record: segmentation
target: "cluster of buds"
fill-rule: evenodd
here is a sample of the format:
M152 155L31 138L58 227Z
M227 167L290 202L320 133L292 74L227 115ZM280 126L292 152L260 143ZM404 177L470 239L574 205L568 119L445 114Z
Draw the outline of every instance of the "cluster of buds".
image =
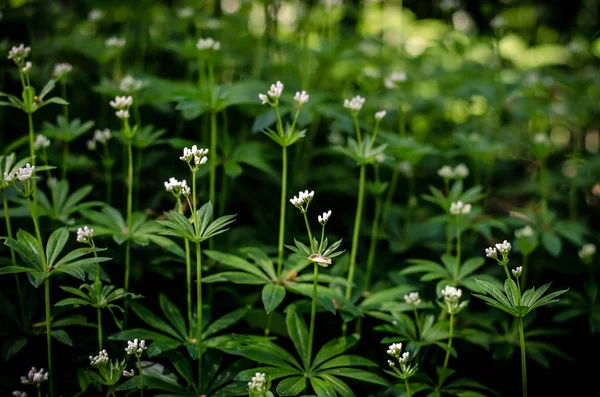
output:
M471 204L466 204L459 200L460 201L454 202L452 202L450 208L450 214L458 216L463 215L468 215L470 212L472 207Z
M187 184L186 180L179 181L172 177L169 180L164 182L165 190L173 194L177 198L182 194L187 197L191 194L190 188Z
M41 383L48 380L49 376L48 372L42 368L38 371L36 367L32 367L26 376L21 376L20 380L23 385L33 385L39 387Z
M589 243L584 245L583 245L581 249L578 251L578 255L583 262L590 264L593 258L596 253L596 246L593 244Z
M328 221L332 213L332 211L330 210L326 212L325 212L321 215L318 216L318 220L321 225L325 226L325 225Z
M278 106L279 102L279 98L280 98L283 92L284 86L280 81L275 82L277 83L272 84L267 94L260 93L258 96L262 104L269 104L274 107ZM308 101L308 95L306 95L306 101Z
M27 75L28 75L30 70L32 66L32 62L29 61L28 60L22 68L22 72Z
M469 175L469 168L465 164L461 163L456 166L457 167L452 168L451 166L445 165L438 169L437 174L441 177L446 180L456 179L461 180L465 178Z
M6 183L10 183L13 182L15 177L22 183L27 183L32 177L35 170L35 166L31 166L28 162L25 167L19 168L13 173L3 172L3 178Z
M447 310L448 314L456 314L460 312L467 305L468 301L459 302L462 295L462 290L448 285L441 291L445 306L441 306Z
M495 247L489 247L485 249L486 255L489 258L495 259L499 265L503 266L507 265L509 260L508 255L511 249L512 249L512 245L506 240L501 243L495 244ZM497 257L500 252L501 258Z
M219 51L220 49L220 42L215 40L211 38L201 38L197 41L196 48L200 51L207 51L205 50Z
M29 55L31 48L29 47L25 47L23 43L18 46L13 46L9 52L8 59L13 61L18 67L22 68L25 62L25 60Z
M53 71L53 76L58 79L60 79L72 71L73 67L71 64L64 62L55 65Z
M126 39L115 36L111 36L113 37L108 38L105 43L107 47L115 49L122 49L126 44Z
M523 267L521 266L519 266L512 270L512 273L515 278L519 278L522 273L523 269Z
M414 375L417 369L417 366L412 367L409 363L410 359L410 353L406 352L402 353L402 343L394 343L388 347L387 354L394 358L392 360L388 360L388 364L392 370L395 372L393 373L385 371L401 379L406 379ZM397 367L396 361L399 365Z
M309 99L309 96L306 91L302 90L304 91L298 92L297 91L294 97L294 100L298 108L307 103ZM282 84L281 89L283 89L283 85ZM263 100L263 104L265 103Z
M96 150L97 146L97 143L100 143L104 145L107 145L108 141L112 138L112 135L110 129L106 128L108 129L101 130L99 129L95 130L94 134L92 139L87 141L86 143L89 150Z
M418 292L411 292L411 293L404 295L404 299L407 304L412 305L416 308L420 305L422 301L421 300Z
M147 350L147 346L146 345L145 340L138 341L137 337L134 341L128 341L128 345L125 349L126 353L129 355L134 355L138 358L140 357L145 350Z
M197 145L193 145L191 149L186 147L184 148L182 156L180 156L180 160L187 162L192 172L196 172L200 165L205 164L208 160L207 156L209 149L202 148L198 149Z
M109 102L111 107L117 110L115 114L119 118L124 120L130 118L129 109L133 103L133 98L130 96L116 96L114 100Z
M397 83L406 81L407 76L405 72L395 71L394 71L390 73L390 74L384 81L384 86L388 89L393 89L398 87Z
M89 356L90 364L91 366L96 367L100 367L105 365L109 362L109 358L108 353L105 351L107 350L103 350L99 352L97 356Z
M130 378L135 376L135 372L134 369L132 369L128 371L126 370L123 371L122 375L127 378Z
M251 395L262 396L267 390L267 385L266 374L258 372L251 378L251 380L248 384L248 388Z
M119 87L120 90L128 94L134 93L140 91L144 85L143 81L135 79L135 78L130 75L126 75L128 76L123 77L120 82Z
M365 98L358 95L357 95L351 99L345 99L344 102L344 108L346 108L350 110L354 113L358 113L362 108L365 102Z
M78 228L77 233L77 242L82 243L88 243L92 244L92 240L94 232L95 231L87 226L82 227L84 228Z
M34 142L34 150L36 151L47 148L50 146L50 140L43 135L39 134L36 138Z
M300 191L298 195L299 196L294 196L290 201L291 203L303 213L306 213L309 205L312 200L314 196L314 191L310 191L306 190L304 192Z
M382 110L375 113L375 120L379 122L380 121L387 115L387 111L383 110Z

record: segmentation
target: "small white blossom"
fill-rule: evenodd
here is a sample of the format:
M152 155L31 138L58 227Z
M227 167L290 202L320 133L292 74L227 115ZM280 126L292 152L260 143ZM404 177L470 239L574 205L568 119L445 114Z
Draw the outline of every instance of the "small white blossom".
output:
M119 110L124 109L128 109L133 103L133 98L130 96L116 96L114 100L109 102L110 106L114 108Z
M395 368L395 363L393 361L389 360L387 360L389 366L393 368L394 366Z
M394 71L385 79L384 84L384 86L389 89L397 88L397 83L406 81L407 76L405 72Z
M498 253L496 248L492 247L489 247L485 249L486 255L488 258L497 259L498 259Z
M303 191L305 192L300 191L298 195L299 196L294 196L290 201L294 206L301 210L301 212L305 213L311 201L314 196L314 191L309 192L308 190ZM306 207L304 206L306 203Z
M4 182L9 183L10 183L14 180L15 174L11 174L7 172L4 172L3 174L3 178Z
M77 233L77 242L84 243L88 243L89 241L93 236L94 230L89 228L88 226L84 226L83 228L78 228Z
M499 243L495 245L495 246L499 253L503 255L504 256L508 255L512 247L510 243L506 240L505 240L501 243Z
M357 112L361 110L365 102L365 98L362 97L358 95L357 95L351 99L345 99L344 103L344 107L351 110L352 111Z
M16 64L20 66L28 56L31 50L31 48L29 47L25 47L24 44L20 44L17 48L17 46L13 46L11 50L9 52L8 58L9 60L13 60Z
M384 110L382 110L380 111L375 113L375 119L379 121L383 119L386 115L388 113Z
M465 204L461 201L459 199L459 201L451 203L450 212L453 215L466 215L470 213L472 207L471 204Z
M325 212L321 215L318 216L318 221L323 225L325 225L328 221L332 213L332 211L330 210L326 212Z
M124 38L120 38L116 36L111 36L113 37L108 38L105 43L107 47L112 48L119 49L123 48L126 44L126 39Z
M93 140L87 140L86 143L88 150L92 151L96 150L97 146L96 141L92 139Z
M268 96L265 94L260 93L258 96L261 101L262 104L267 104L269 101Z
M421 301L420 297L418 292L412 292L404 296L404 299L407 304L414 305L415 307L420 305Z
M94 141L99 142L103 144L106 144L112 137L112 135L110 129L106 128L107 129L101 130L99 129L95 130L93 138Z
M123 376L129 378L135 376L135 372L134 369L129 370L131 371L124 370L123 372Z
M453 302L457 301L461 298L462 294L462 290L458 288L457 288L447 285L442 291L441 289L441 293L445 300L447 300Z
M259 392L265 392L266 390L266 374L257 372L252 378L250 382L248 382L248 388L251 390Z
M129 355L135 355L139 357L147 348L145 342L145 340L138 341L137 337L132 343L132 341L128 341L128 345L125 349L126 353Z
M13 391L12 396L15 397L28 397L27 393L26 392L18 391Z
M547 134L540 132L541 133L536 133L533 138L533 140L536 145L545 146L550 146L551 144L550 140Z
M595 255L596 251L596 246L593 244L590 243L583 245L581 249L578 252L579 257L583 260L588 260L592 258Z
M181 194L188 196L190 193L190 189L188 185L186 180L179 181L172 177L168 181L164 182L165 190L172 193L176 196L178 196Z
M50 140L44 136L40 134L39 136L38 134L34 142L34 148L36 151L41 149L44 148L48 148L50 145Z
M127 93L131 93L139 91L143 87L144 83L140 80L135 79L135 78L130 75L127 75L121 79L119 86L120 90Z
M211 50L215 51L219 51L220 49L220 42L215 40L211 38L201 38L197 41L196 48L200 51Z
M118 118L123 120L128 119L129 119L130 115L129 111L127 110L122 109L117 111L116 110L115 114Z
M410 355L410 353L408 352L404 352L399 359L399 361L401 364L405 364L409 361Z
M104 12L98 9L92 9L88 14L88 20L95 22L100 20L103 19L104 15Z
M32 66L32 62L28 61L22 69L23 73L27 74L31 68Z
M73 68L71 64L64 62L55 65L53 71L53 76L58 77L60 77L71 72Z
M393 343L388 347L387 354L393 357L398 358L399 358L402 352L402 343Z
M280 82L282 81L278 81L274 84L272 84L268 92L267 91L268 96L275 99L275 98L279 98L282 94L284 87L283 83Z
M517 278L522 274L523 267L521 266L518 267L512 270L512 274Z
M467 166L466 165L461 163L455 167L453 172L454 174L454 178L458 179L462 179L466 178L469 174L469 170Z
M24 182L28 181L33 175L34 169L35 171L35 166L31 166L28 162L25 167L17 169L16 172L16 176L19 181Z
M189 7L183 7L176 10L176 14L179 19L187 19L193 17L195 12L193 8L188 6Z
M309 99L309 96L306 91L302 91L300 92L296 92L294 99L299 106L303 105L307 103Z
M99 367L104 365L108 363L109 359L108 352L107 354L106 350L103 350L99 352L97 356L89 356L90 364L91 366L95 367Z
M517 239L524 238L533 237L534 235L534 231L532 227L528 225L524 227L515 231L515 236Z
M205 164L208 160L206 156L209 150L207 149L201 149L203 148L198 149L196 145L193 145L191 149L185 147L182 155L179 159L185 161L189 164L192 162L197 166Z
M441 177L445 179L453 179L454 177L454 173L453 168L447 165L445 165L438 169L437 174Z
M27 376L21 376L20 380L22 384L27 385L33 385L37 387L43 382L48 380L49 375L47 371L42 368L38 371L36 367L32 367L29 372Z

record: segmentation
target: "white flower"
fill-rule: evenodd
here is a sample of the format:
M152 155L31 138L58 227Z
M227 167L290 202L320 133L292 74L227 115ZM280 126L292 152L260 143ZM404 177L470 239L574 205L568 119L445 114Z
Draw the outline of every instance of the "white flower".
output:
M187 19L193 17L195 12L193 8L191 7L183 7L176 10L176 14L178 18L183 19Z
M121 79L119 86L120 90L127 93L131 93L139 91L143 87L144 83L140 80L135 79L135 78L130 75L127 75Z
M126 39L124 38L120 38L116 36L111 36L113 37L108 38L105 43L107 47L112 48L120 49L124 47L126 44Z
M186 180L179 181L172 177L168 181L164 182L165 189L167 192L171 192L178 197L180 194L189 195L190 189L188 185Z
M21 376L20 379L22 384L27 385L35 385L37 388L43 382L48 380L48 372L42 368L38 371L36 367L32 367L29 372L27 376Z
M268 96L275 99L275 98L279 98L282 94L284 87L283 83L280 82L282 81L278 81L274 84L272 84L268 92L267 91Z
M296 92L295 96L294 97L294 101L300 106L307 103L309 99L309 95L305 92L307 91L302 91L300 92Z
M46 148L50 146L50 140L44 136L40 134L41 135L37 135L37 136L34 143L34 148L36 151L41 149L42 148Z
M201 38L197 41L196 48L201 51L210 50L216 51L220 50L220 42L215 40L211 38Z
M123 376L125 377L129 377L127 378L135 376L135 372L134 369L129 370L131 371L124 370L123 372Z
M108 352L107 354L106 350L103 350L99 352L97 356L89 356L90 364L91 366L95 367L99 367L104 365L108 363L109 359Z
M265 373L260 373L258 372L252 377L251 382L248 382L248 388L251 390L259 392L265 392L266 390L266 377Z
M584 260L588 260L595 255L596 251L596 246L593 244L589 243L584 245L583 245L581 249L578 252L579 257Z
M409 361L410 355L410 353L408 352L404 352L399 359L399 361L401 364L405 364Z
M400 357L402 350L402 343L393 343L388 347L387 354L393 357L398 358Z
M18 391L13 391L12 396L15 397L28 397L27 393L26 392Z
M406 81L406 77L407 77L405 72L393 71L385 80L384 82L384 86L389 89L397 88L397 83L401 82Z
M472 207L471 204L465 204L461 201L459 199L459 201L451 203L450 212L453 215L466 215L470 213Z
M110 106L117 110L128 109L133 103L133 98L130 96L116 96L114 100L109 102Z
M27 74L31 68L32 66L32 64L29 60L22 69L23 73Z
M534 143L537 145L545 146L549 146L552 144L551 143L546 133L540 132L541 133L536 133L533 138Z
M208 159L206 156L210 150L206 149L201 149L203 148L198 149L196 145L193 145L191 149L185 147L183 151L183 155L179 159L189 163L193 161L193 163L197 166L201 165L206 163Z
M517 278L522 274L523 267L521 266L518 267L512 270L512 274Z
M461 163L454 168L454 178L458 179L462 179L466 178L469 174L469 170L467 166L466 165Z
M35 169L35 166L31 166L28 162L25 167L17 169L16 172L16 176L19 181L24 182L28 181L32 176Z
M298 195L299 196L294 196L290 201L293 205L299 209L304 213L305 213L311 201L314 196L314 191L309 192L308 190L303 191L305 192L300 191ZM306 204L306 207L304 207L304 204Z
M3 178L4 182L9 183L10 183L14 180L15 174L9 174L8 172L4 172L3 174Z
M344 103L344 107L351 110L352 111L357 112L361 110L365 102L365 98L362 97L358 95L357 95L351 99L345 99Z
M123 120L125 119L129 119L130 115L129 111L127 110L122 109L117 111L116 110L115 114L118 118Z
M380 111L375 113L375 119L379 121L383 119L386 115L388 113L384 110L382 110Z
M394 366L395 368L395 363L393 361L389 360L387 360L389 366L393 368Z
M140 356L147 348L145 344L145 340L138 341L137 337L132 343L132 341L128 341L128 345L125 349L126 353L129 355L133 355Z
M438 169L437 174L441 177L445 179L453 179L454 177L454 173L453 168L447 165L445 165Z
M92 139L93 140L87 140L86 143L88 150L93 151L97 149L96 141Z
M267 104L269 101L268 96L264 94L260 93L258 96L261 101L262 104Z
M407 304L414 305L415 307L419 305L421 302L421 300L418 292L412 292L404 296L404 299Z
M71 64L64 62L55 65L53 71L53 76L58 77L59 77L71 72L73 68Z
M101 20L104 16L104 12L98 9L92 9L88 14L88 20L92 21L93 22Z
M88 226L84 226L83 228L78 228L77 233L77 242L84 243L88 243L89 241L93 236L94 230L89 228Z
M462 295L462 290L451 286L447 285L441 292L442 295L447 304L453 308L456 308L458 302Z
M528 225L524 227L515 231L515 236L517 239L524 238L533 237L534 235L534 231L532 227Z
M9 52L8 58L9 60L13 60L16 64L20 66L28 56L31 50L31 48L29 47L25 47L24 44L20 44L17 48L17 46L13 46L11 50Z
M498 255L497 249L493 247L489 247L485 249L486 255L488 258L497 259L498 259L497 253Z
M506 240L504 240L503 243L499 243L495 245L495 246L499 253L503 255L504 256L508 255L512 247L510 243Z
M112 137L111 130L107 128L103 130L97 129L94 133L93 140L99 142L103 144L106 144Z
M323 225L325 225L328 221L332 213L331 209L327 212L322 213L324 214L318 216L318 221Z

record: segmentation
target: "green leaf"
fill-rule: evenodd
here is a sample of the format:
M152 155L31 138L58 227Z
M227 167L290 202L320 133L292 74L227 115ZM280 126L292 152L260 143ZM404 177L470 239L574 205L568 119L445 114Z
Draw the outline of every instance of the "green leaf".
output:
M372 361L363 357L354 355L341 355L343 356L338 356L330 360L325 362L318 367L317 370L320 371L327 369L339 367L352 367L356 366L373 367L377 367L378 365Z
M372 383L384 386L388 386L389 384L387 381L378 375L360 369L352 368L337 368L324 371L325 374L330 374L332 375L346 377L370 383Z
M262 300L266 313L269 314L274 310L281 304L285 297L286 291L284 287L280 285L272 283L267 283L262 290Z
M18 337L5 340L4 346L3 347L2 356L5 361L9 360L25 347L28 341L27 337L21 336L23 337Z
M308 330L306 324L301 316L297 313L295 305L291 305L286 308L287 313L286 318L286 322L288 334L292 340L297 351L302 360L304 367L308 367L310 363L308 363Z
M181 337L179 333L170 326L166 324L163 320L146 308L139 302L131 301L130 304L132 309L137 316L141 320L152 327L168 334L179 340L186 339Z
M277 386L276 391L279 396L296 396L306 389L306 377L302 376L295 376L282 380Z
M173 326L179 333L181 337L185 339L187 336L186 322L178 308L163 294L160 294L159 299L160 306L162 311L165 316Z
M250 308L244 307L227 314L221 317L214 321L203 331L202 336L204 339L211 335L215 334L220 331L236 323L242 319L246 315Z
M552 232L544 232L542 236L542 243L545 249L551 254L556 257L561 254L562 247L562 243L560 239L557 235Z
M339 395L341 397L355 397L355 395L351 388L347 384L341 380L331 375L327 374L320 374L319 377L326 381Z
M243 272L224 272L216 274L219 276L231 282L238 284L265 284L265 280L254 275Z
M46 248L46 253L47 263L48 267L53 266L58 256L62 251L68 239L69 235L67 228L63 227L63 228L58 229L49 237Z
M358 334L352 334L354 335L342 337L334 339L325 344L317 354L314 359L311 368L315 368L324 362L334 357L343 353L349 349L353 346L359 341L360 337Z
M267 281L271 280L255 265L238 256L211 250L205 250L203 253L207 256L215 261L228 267L230 267L240 271L249 273L261 278Z
M62 343L67 345L69 346L73 346L73 342L72 340L65 330L59 329L57 330L52 330L51 333L52 337L53 337Z
M266 367L257 367L242 371L236 375L234 379L239 381L249 382L256 372L265 373L270 380L274 380L293 375L298 375L302 373L299 370L287 368L264 366Z
M316 377L310 377L310 381L313 388L318 397L337 397L336 392L332 385L325 381Z

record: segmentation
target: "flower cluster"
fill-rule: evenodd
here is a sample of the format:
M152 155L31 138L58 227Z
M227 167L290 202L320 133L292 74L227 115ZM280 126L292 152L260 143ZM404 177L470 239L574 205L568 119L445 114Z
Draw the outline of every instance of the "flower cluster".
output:
M417 366L413 367L409 364L410 358L410 353L406 352L402 353L402 343L394 343L388 347L387 354L393 357L394 360L388 360L388 364L394 372L385 371L397 377L402 379L406 379L413 375L417 371ZM399 363L399 369L396 365L396 361Z
M32 66L32 64L29 60L28 62L26 62L24 67L22 67L22 71L24 74L28 74Z
M382 110L375 113L375 118L377 121L381 121L387 114L387 111L383 110Z
M43 148L48 148L50 145L50 140L44 136L40 134L38 134L34 142L34 149L37 151Z
M407 304L412 305L416 307L419 306L422 301L421 300L418 292L412 292L404 296L404 299Z
M389 89L397 88L397 83L406 81L407 76L405 72L394 71L390 73L390 74L384 81L384 86Z
M53 71L53 76L57 78L60 78L69 73L72 71L73 67L71 64L64 62L55 65Z
M272 84L267 94L260 93L258 96L262 104L269 104L272 106L278 106L279 100L283 92L284 86L280 81L275 82L277 83ZM308 101L308 95L306 95L306 101ZM270 101L273 100L273 102Z
M97 146L97 143L102 143L100 144L106 145L108 142L112 137L111 131L107 128L108 129L101 130L99 129L95 130L94 134L92 139L87 141L86 143L89 150L96 150Z
M522 274L523 268L522 266L518 266L518 267L512 270L512 273L514 277L518 278Z
M466 215L470 213L472 207L471 204L466 204L459 200L459 201L451 203L450 210L450 214L455 215Z
M332 211L330 210L326 212L325 212L321 215L318 216L318 222L324 226L328 221L332 213Z
M77 233L77 242L84 243L88 243L92 239L94 232L95 231L87 226L82 227L84 228L78 228Z
M109 102L110 106L117 110L115 114L118 118L123 119L127 119L130 117L129 110L133 103L133 98L130 96L116 96L114 100Z
M103 350L99 352L97 356L89 356L90 364L91 366L96 367L100 367L107 364L109 360L109 358L108 353L105 351L107 350Z
M248 382L248 388L253 391L258 392L262 392L266 391L266 384L267 382L265 373L261 373L257 372L252 378L250 382Z
M585 262L591 262L591 261L593 257L596 253L596 246L593 244L590 243L583 245L581 249L578 252L579 258Z
M126 39L124 38L120 38L116 36L111 36L113 37L108 38L105 43L107 47L112 48L118 49L122 49L126 44Z
M196 47L199 51L203 51L207 50L218 51L220 50L220 42L215 40L211 38L200 38L197 42Z
M445 165L438 169L437 174L441 177L447 180L454 179L458 179L460 180L466 178L469 174L469 170L466 165L461 163L454 168L450 167L452 166Z
M309 99L309 96L306 91L302 90L304 91L298 92L295 93L294 100L298 107L299 107L307 103ZM281 87L282 91L283 89L283 84Z
M299 196L294 196L290 201L291 203L303 213L306 213L308 206L312 200L314 196L314 191L310 191L306 190L304 192L300 191L298 195Z
M485 249L486 255L489 258L495 259L499 265L505 266L508 262L508 255L511 249L512 249L512 245L506 240L501 243L495 244L495 247L489 247ZM502 257L501 260L498 256L498 253L500 253Z
M30 180L32 177L35 170L35 166L31 166L31 164L27 163L25 167L20 168L16 170L16 176L18 180L22 182L26 182ZM6 173L5 173L4 177L5 181L9 181L8 180Z
M11 50L9 52L8 58L9 60L13 60L17 66L22 67L23 64L25 60L29 55L31 48L29 47L25 47L23 43L18 46L13 46Z
M119 87L120 90L126 93L133 93L141 90L144 84L143 81L135 79L135 78L130 75L126 75L128 76L123 77L120 82Z
M134 355L139 358L143 352L143 351L147 350L147 346L146 345L145 340L138 341L137 337L134 341L128 341L128 345L125 349L126 353L129 355Z
M21 376L20 380L22 384L27 385L33 385L39 387L41 383L48 380L49 375L47 371L42 368L38 371L36 367L32 367L29 372L27 376Z
M462 310L466 306L468 302L466 301L459 303L460 299L462 296L462 290L451 286L447 285L441 292L447 312L450 314L456 314Z
M196 172L199 166L205 164L208 160L207 156L209 149L198 148L196 145L193 145L191 149L186 147L184 148L182 157L180 155L180 160L187 162L192 172Z
M351 99L345 99L344 103L344 107L351 110L353 112L359 112L362 108L365 102L365 98L362 97L358 95L357 95Z
M124 370L122 374L125 377L129 378L135 376L135 372L134 369L129 370L131 371Z
M187 184L186 180L179 181L172 177L169 180L164 182L165 190L172 193L175 197L179 197L182 194L187 197L191 194L190 188Z

